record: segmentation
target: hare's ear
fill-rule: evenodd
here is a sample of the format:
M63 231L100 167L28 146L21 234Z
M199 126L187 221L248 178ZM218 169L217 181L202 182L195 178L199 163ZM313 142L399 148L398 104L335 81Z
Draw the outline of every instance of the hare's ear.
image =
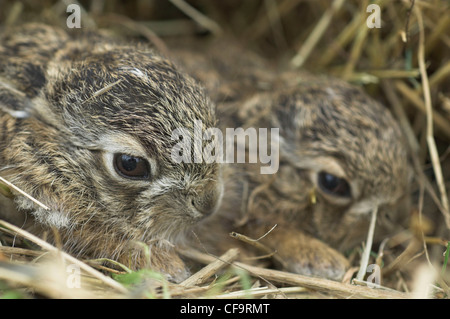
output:
M13 117L18 118L25 118L30 116L31 108L31 102L24 92L17 89L10 84L0 78L0 110L9 114Z

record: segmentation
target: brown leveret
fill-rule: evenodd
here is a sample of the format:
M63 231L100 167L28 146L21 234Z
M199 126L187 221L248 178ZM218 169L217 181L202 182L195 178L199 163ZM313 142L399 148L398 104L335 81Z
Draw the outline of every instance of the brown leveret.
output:
M204 81L204 85L214 94L216 87L229 88L227 98L222 94L215 96L222 127L231 127L279 129L279 138L276 142L279 146L279 168L275 174L261 174L262 163L226 164L224 176L226 181L223 203L217 214L206 221L196 232L195 244L199 242L211 252L219 254L232 246L240 246L247 256L265 253L229 237L229 233L235 231L257 240L276 225L260 242L277 254L275 260L285 270L303 274L340 280L348 269L349 263L342 253L366 240L371 211L378 209L376 240L391 234L408 218L409 197L408 188L411 174L406 146L398 125L387 109L369 97L360 89L337 79L290 71L278 74L266 66L256 66L261 61L250 58L249 63L237 62L237 70L233 62L247 55L233 53L241 50L219 50L213 45L212 49L201 48L201 54L185 49L180 49L178 59L194 77ZM198 73L199 69L193 61L205 65L204 59L209 60L212 71ZM230 61L228 70L220 70L221 61ZM248 159L250 149L248 143L239 146L246 149ZM210 74L214 79L208 80Z
M55 228L61 237L64 250L83 258L111 258L135 268L147 266L167 274L171 280L181 281L189 274L173 247L184 238L185 231L217 209L223 192L220 166L216 163L175 163L171 157L171 151L177 141L172 138L172 131L186 127L191 134L195 119L203 123L203 130L215 126L216 119L213 105L193 79L182 72L166 59L145 47L116 43L99 35L89 34L70 36L62 30L44 25L29 25L5 31L0 36L0 175L47 206L48 211L17 193L14 202L17 213L0 206L0 218L8 218L39 235L46 233L50 241L54 237L51 228ZM149 246L151 258L147 260L139 245L133 242L143 242Z

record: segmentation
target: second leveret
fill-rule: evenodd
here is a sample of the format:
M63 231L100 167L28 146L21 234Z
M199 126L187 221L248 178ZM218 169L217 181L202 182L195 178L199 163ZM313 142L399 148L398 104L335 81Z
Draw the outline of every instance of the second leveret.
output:
M277 73L263 60L230 43L225 45L219 43L196 51L190 46L177 49L177 57L195 77L204 83L217 104L219 117L223 127L232 125L245 128L279 128L279 168L277 174L265 175L260 173L260 164L228 164L225 169L226 183L224 199L218 214L210 219L203 228L198 229L194 242L219 255L232 246L240 246L244 256L264 255L264 251L255 249L252 245L240 243L228 235L232 230L255 239L265 235L259 242L271 249L279 266L289 271L337 280L341 280L350 265L342 253L366 240L372 210L378 209L375 240L394 234L408 218L409 200L408 186L411 176L406 145L398 125L387 109L372 99L360 89L337 79L300 72ZM249 144L243 146L249 151Z

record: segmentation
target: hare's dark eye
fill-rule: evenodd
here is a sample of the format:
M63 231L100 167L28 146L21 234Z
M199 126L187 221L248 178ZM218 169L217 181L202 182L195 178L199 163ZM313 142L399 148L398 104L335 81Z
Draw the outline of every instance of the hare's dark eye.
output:
M318 174L318 185L323 192L336 196L343 197L347 197L345 198L351 197L351 189L349 183L344 179L323 171Z
M146 179L150 178L150 165L145 159L124 154L120 153L115 153L113 161L114 167L117 173L123 177L131 179Z

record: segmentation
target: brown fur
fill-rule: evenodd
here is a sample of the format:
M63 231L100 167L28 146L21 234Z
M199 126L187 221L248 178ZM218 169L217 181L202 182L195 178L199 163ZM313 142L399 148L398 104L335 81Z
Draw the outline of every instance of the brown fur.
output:
M228 43L228 49L217 50L216 43L210 48L200 47L201 55L190 49L175 50L177 57L196 78L203 81L208 90L214 92L217 86L228 88L228 97L215 96L222 127L280 128L280 167L275 175L260 175L260 164L228 164L225 169L226 183L223 204L218 214L212 217L196 232L203 246L211 252L219 254L233 246L239 246L247 252L242 255L264 254L255 251L250 245L238 243L227 234L232 230L257 239L277 224L276 228L260 241L277 253L285 269L303 274L325 277L337 280L342 278L349 265L342 253L365 240L372 210L378 208L378 223L376 229L376 240L393 233L395 228L402 224L408 216L408 187L410 172L405 143L398 125L386 108L370 98L361 90L340 80L312 75L305 72L287 71L279 74L261 61L245 54L243 50L234 48L232 43ZM351 198L344 198L328 194L319 188L317 176L322 170L345 179L351 185ZM213 69L208 72L204 70L198 76L195 61L203 66L205 58ZM230 62L228 70L221 70L217 61L238 61L236 67Z
M195 81L178 70L172 63L146 48L115 43L98 35L80 35L76 38L69 37L64 31L41 25L30 25L10 30L0 36L0 175L49 207L48 212L24 197L16 196L15 202L18 210L26 213L28 229L38 234L48 233L52 237L51 227L56 227L61 237L64 249L78 256L94 258L103 257L116 259L135 268L149 266L165 273L173 280L180 281L188 275L183 263L172 248L183 236L186 230L217 208L222 193L221 172L219 164L177 164L171 160L170 153L176 142L170 138L174 129L183 127L191 129L195 120L202 120L204 129L215 126L214 107ZM123 178L109 168L106 155L116 152L143 157L153 163L151 180L139 181ZM142 250L132 242L143 242L150 245L150 260L146 260ZM0 210L0 217L7 215Z

